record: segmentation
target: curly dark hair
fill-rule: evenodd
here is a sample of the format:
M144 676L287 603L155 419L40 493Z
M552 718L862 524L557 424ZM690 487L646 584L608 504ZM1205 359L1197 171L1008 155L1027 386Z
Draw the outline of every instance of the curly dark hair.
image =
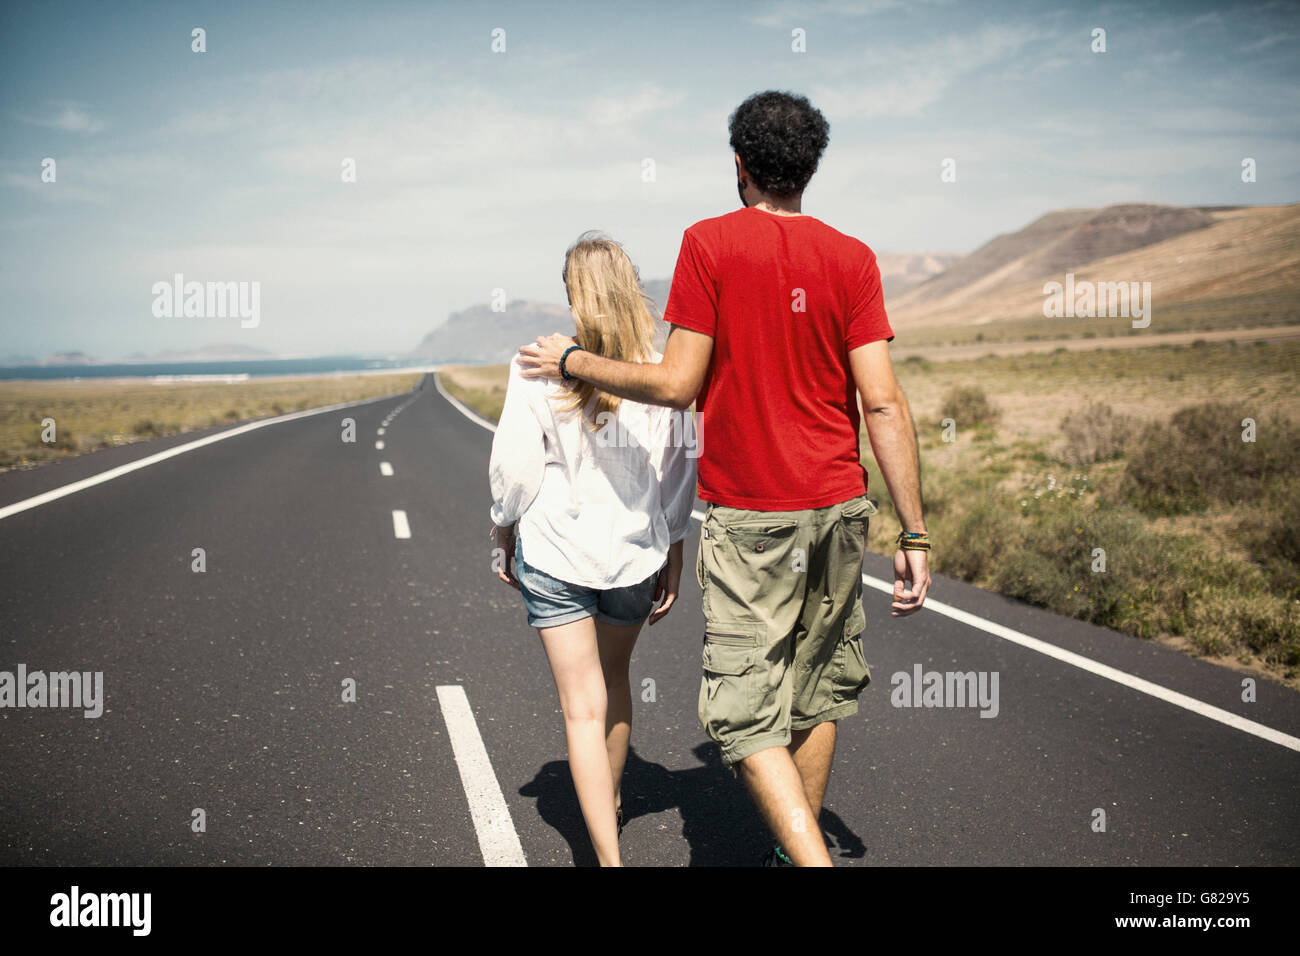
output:
M767 91L751 95L731 115L728 122L731 147L740 157L755 186L761 191L780 198L790 198L803 190L816 170L829 138L829 125L824 116L803 96L781 91Z

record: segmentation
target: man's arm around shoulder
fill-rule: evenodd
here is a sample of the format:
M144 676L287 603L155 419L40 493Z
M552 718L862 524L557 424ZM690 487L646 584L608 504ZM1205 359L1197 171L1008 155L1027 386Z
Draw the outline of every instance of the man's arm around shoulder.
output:
M605 358L583 350L571 351L565 361L565 368L569 375L590 383L603 391L632 401L681 409L687 409L694 401L702 385L712 356L713 340L711 336L673 325L660 363L624 362ZM566 349L575 344L571 337L553 334L521 348L519 360L526 378L560 378L559 361Z

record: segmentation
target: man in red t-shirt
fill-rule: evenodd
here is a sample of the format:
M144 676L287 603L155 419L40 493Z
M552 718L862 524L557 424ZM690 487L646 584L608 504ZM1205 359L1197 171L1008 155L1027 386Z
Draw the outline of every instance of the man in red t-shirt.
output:
M915 432L906 400L894 375L887 344L894 336L885 312L878 265L868 246L801 212L801 197L829 140L826 120L804 97L771 91L750 96L731 116L729 124L742 209L694 224L684 234L664 318L672 327L661 364L620 363L580 350L571 338L553 334L519 350L529 376L584 380L624 399L685 409L696 403L700 441L699 497L709 503L696 562L706 621L698 715L728 765L737 770L778 840L767 864L831 865L817 819L834 755L837 720L857 712L857 697L870 678L862 648L861 567L872 503L866 499L867 475L860 461L858 395L866 412L868 437L903 527L895 557L894 617L920 609L930 584Z

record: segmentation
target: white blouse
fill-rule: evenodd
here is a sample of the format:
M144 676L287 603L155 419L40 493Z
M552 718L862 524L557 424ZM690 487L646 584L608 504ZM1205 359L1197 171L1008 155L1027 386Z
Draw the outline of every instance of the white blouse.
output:
M664 567L669 545L686 537L697 488L696 465L699 449L691 412L621 400L616 414L598 419L599 430L593 430L590 417L559 411L570 391L559 382L523 378L517 356L510 365L506 399L493 442L489 469L492 523L504 527L519 522L517 532L527 564L563 581L601 590L637 584Z

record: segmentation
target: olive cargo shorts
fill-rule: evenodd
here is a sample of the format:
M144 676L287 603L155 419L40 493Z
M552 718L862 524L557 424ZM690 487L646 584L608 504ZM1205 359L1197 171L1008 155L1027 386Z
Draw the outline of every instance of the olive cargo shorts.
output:
M871 679L860 640L864 626L861 572L869 520L877 508L864 495L824 508L785 512L750 511L709 504L703 523L696 569L706 622L697 715L711 738L720 744L724 764L730 767L759 750L789 744L792 731L852 715L858 710L857 697Z

